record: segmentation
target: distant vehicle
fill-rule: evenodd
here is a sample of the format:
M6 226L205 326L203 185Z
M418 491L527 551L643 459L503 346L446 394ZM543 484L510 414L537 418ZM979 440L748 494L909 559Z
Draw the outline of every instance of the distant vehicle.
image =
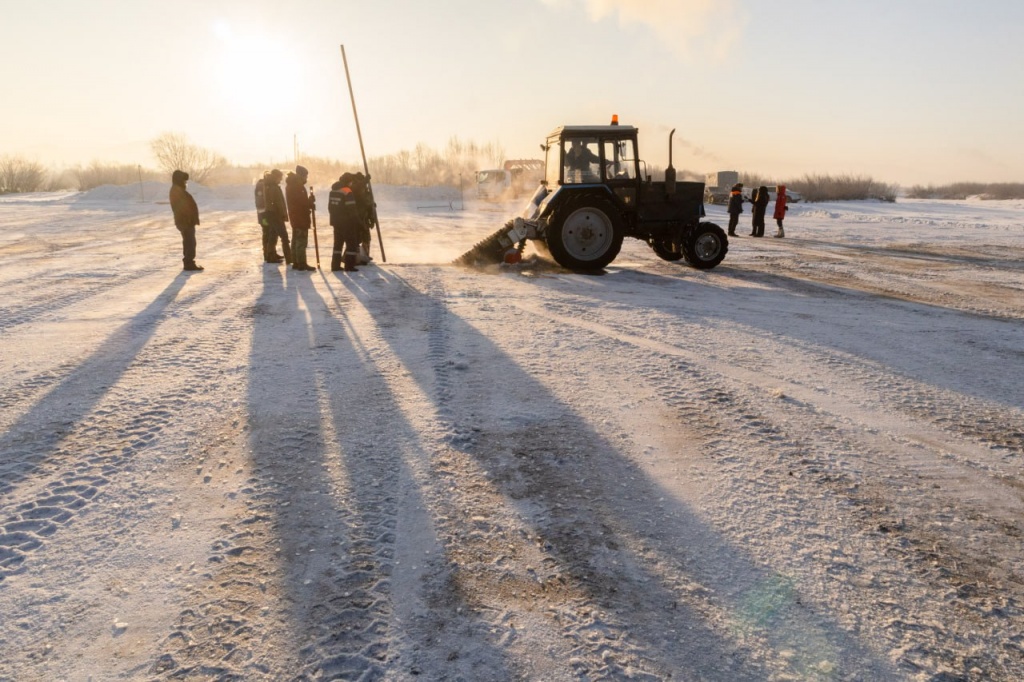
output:
M501 169L489 169L478 171L477 176L477 194L479 198L491 201L499 201L512 198L518 198L527 194L532 194L544 176L544 161L529 159L506 160Z
M786 193L788 203L797 203L802 201L802 194L787 188ZM753 193L757 188L744 186L741 192L744 202L751 202ZM728 202L729 192L727 192L719 199L715 201L711 201L708 197L707 189L705 191L705 203L713 203L724 204ZM770 201L774 202L776 198L776 190L774 186L770 186L768 192Z
M802 199L802 195L794 191L786 188L787 203L799 203ZM750 188L744 187L743 192L744 201L752 201L752 196L754 188ZM770 202L775 202L777 193L774 185L767 188Z
M721 171L706 174L704 197L705 204L723 204L728 203L732 187L739 182L739 173L735 171ZM796 203L802 201L802 196L797 192L787 189L786 193L789 203ZM749 203L752 199L752 194L756 187L744 186L742 190L743 200ZM774 185L768 188L770 201L775 201L776 190Z
M721 171L706 174L705 184L704 201L709 204L724 203L728 201L732 187L739 182L739 175L737 171Z

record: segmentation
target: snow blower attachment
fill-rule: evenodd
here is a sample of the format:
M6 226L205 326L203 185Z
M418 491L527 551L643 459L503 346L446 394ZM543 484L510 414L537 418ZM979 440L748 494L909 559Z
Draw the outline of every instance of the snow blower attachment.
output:
M518 262L519 258L508 260L510 253L516 253L521 257L522 249L526 244L520 245L520 239L514 229L514 221L509 221L505 226L478 243L470 250L454 260L452 264L475 267L497 264L504 262Z
M670 261L685 260L691 267L710 270L723 261L729 247L725 232L716 224L701 221L705 214L703 204L704 182L676 181L671 145L674 128L669 137L669 164L664 182L641 176L641 162L637 153L638 130L632 126L620 126L615 115L608 126L563 126L553 130L542 147L546 155L545 178L520 216L512 220L452 262L457 265L480 266L519 261L527 239L537 242L561 267L576 271L602 270L616 258L626 236L645 241L661 259Z

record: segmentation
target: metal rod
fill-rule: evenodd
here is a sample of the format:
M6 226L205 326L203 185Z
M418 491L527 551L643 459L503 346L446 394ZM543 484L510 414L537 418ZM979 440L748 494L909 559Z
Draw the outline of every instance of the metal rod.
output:
M311 223L314 237L315 253L317 267L318 271L320 268L319 251L317 234L316 217L315 198L313 194L313 189L311 186L310 191L310 196L313 197L313 204L311 208Z
M370 178L356 106L344 45L340 45L343 59L346 77L351 100L364 169L364 173L367 178L367 186L369 197L371 204L371 218L376 228L381 253L382 261L387 262L381 235L380 227L376 209L376 205L373 194Z

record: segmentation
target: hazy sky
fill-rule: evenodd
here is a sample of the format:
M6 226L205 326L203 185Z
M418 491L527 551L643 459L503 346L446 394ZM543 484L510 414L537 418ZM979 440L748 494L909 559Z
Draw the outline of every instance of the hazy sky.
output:
M665 166L668 130L676 128L674 166L701 172L731 169L791 178L807 173L855 173L905 185L959 181L1024 182L1024 3L1019 0L567 0L244 0L0 0L0 123L0 155L17 154L51 165L101 161L153 165L147 142L162 132L179 132L238 163L290 161L295 138L302 153L356 161L359 151L339 47L346 49L368 156L414 148L419 142L440 150L451 137L502 145L511 157L537 157L544 136L559 124L607 123L612 113L641 129L641 157Z

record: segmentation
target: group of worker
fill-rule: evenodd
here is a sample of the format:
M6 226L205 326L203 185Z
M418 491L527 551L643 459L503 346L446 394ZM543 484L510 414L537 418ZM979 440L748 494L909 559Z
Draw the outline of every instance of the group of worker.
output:
M760 186L753 194L751 198L752 208L752 237L763 237L765 228L765 218L767 206L770 202L770 195L767 186ZM743 183L737 183L731 189L729 202L727 211L729 215L728 235L737 236L736 229L742 209L743 200ZM776 185L776 202L773 215L779 229L774 237L783 239L784 235L783 221L788 210L786 190L786 185Z
M315 220L315 195L306 189L308 170L299 165L285 177L278 168L267 172L255 185L255 203L258 221L261 227L264 261L268 263L284 262L299 271L317 270L307 263L308 233ZM334 241L332 250L331 271L357 271L356 264L369 262L370 227L373 207L366 176L361 173L345 173L331 187L328 206ZM290 220L292 232L290 245L286 224ZM279 239L284 254L276 253ZM285 191L280 188L282 177L285 183Z
M316 271L307 261L308 235L311 227L315 230L315 195L306 188L309 172L304 166L297 165L294 172L288 172L287 177L278 169L265 172L255 186L255 205L261 232L263 258L265 263L287 263L296 271ZM370 227L374 220L375 207L369 187L369 176L345 172L331 187L328 206L333 235L331 271L357 272L356 264L370 264ZM182 235L184 271L201 271L205 268L195 263L196 251L195 227L200 223L197 204L186 188L189 174L177 169L173 174L169 197L176 227ZM286 225L289 221L291 225L291 239ZM276 252L279 240L283 254ZM283 178L285 189L280 188Z

